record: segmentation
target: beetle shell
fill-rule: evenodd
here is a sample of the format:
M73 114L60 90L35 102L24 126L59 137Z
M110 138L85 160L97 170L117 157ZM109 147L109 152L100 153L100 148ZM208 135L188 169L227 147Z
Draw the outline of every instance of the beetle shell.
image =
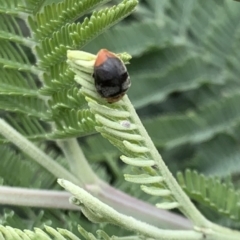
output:
M108 103L113 103L118 101L124 96L126 92L129 88L131 84L129 75L125 66L121 59L113 53L105 49L101 49L98 53L94 66L94 70L93 77L95 81L95 85L96 89L100 96L106 99Z

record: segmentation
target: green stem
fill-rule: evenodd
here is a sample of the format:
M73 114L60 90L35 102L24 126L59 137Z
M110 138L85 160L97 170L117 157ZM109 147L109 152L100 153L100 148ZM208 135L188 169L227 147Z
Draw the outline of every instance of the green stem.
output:
M142 124L135 110L127 96L123 97L122 101L111 105L105 106L103 101L96 92L91 75L88 79L81 71L84 69L86 73L92 66L92 55L86 56L89 54L79 51L68 51L68 62L78 76L74 79L83 86L81 92L85 95L91 109L95 114L96 120L104 126L96 127L96 129L105 137L109 139L109 141L116 145L124 152L131 156L131 152L141 153L141 154L145 153L144 157L144 161L140 162L139 158L135 161L136 166L142 167L146 166L146 171L151 173L150 175L146 174L148 179L153 179L153 183L162 181L165 185L164 187L170 192L173 204L166 202L166 204L158 204L159 207L171 207L176 206L184 213L186 217L194 222L196 233L201 233L204 239L240 239L240 233L214 224L207 220L194 205L173 176L165 164L162 158ZM126 129L118 123L119 119L125 119L129 124L130 131L133 131L133 134L125 131ZM145 183L145 179L147 177L138 175L134 179L138 178L138 183ZM150 159L149 162L153 162L154 166L144 165L149 161L146 159ZM124 227L121 222L117 222L116 224ZM125 157L127 161L131 161L131 158ZM138 228L132 231L141 232ZM163 194L162 191L158 192L159 195ZM150 187L148 191L154 191ZM128 142L127 140L133 141L135 143ZM142 141L144 145L139 146ZM176 239L174 238L165 238L168 239ZM154 174L158 175L154 178ZM92 213L88 210L88 214ZM148 184L151 181L146 181ZM177 239L181 239L179 236Z
M79 180L71 174L71 173L56 162L46 154L43 152L36 146L18 132L13 128L4 120L0 118L0 134L2 135L11 142L13 143L20 149L29 156L40 165L43 167L57 178L62 177L77 184L80 184Z
M158 209L154 206L150 204L138 199L128 195L125 193L111 186L104 182L100 183L101 190L98 194L97 197L102 201L123 214L131 216L141 221L143 221L157 227L169 229L184 229L189 230L193 228L192 223L187 219L182 216L172 212L160 209Z
M200 226L204 226L208 225L208 221L207 220L197 209L179 185L165 164L161 156L152 141L147 132L143 126L141 121L138 116L133 106L127 96L126 95L123 99L125 106L130 114L133 123L137 125L138 126L138 130L140 134L145 140L145 144L148 148L149 149L153 159L155 160L161 175L167 184L169 191L170 189L173 195L176 200L180 205L179 209L183 212L185 216L186 216L193 221L195 225Z
M90 166L77 141L75 138L71 138L73 139L62 140L58 140L57 142L59 146L62 150L66 158L69 162L69 165L73 174L85 185L86 184L92 184L96 183L96 185L99 181L99 180L97 176L94 172Z
M97 197L102 201L117 210L128 215L134 216L136 218L150 223L156 226L165 228L182 229L191 229L192 225L187 219L182 217L178 215L164 210L158 209L151 205L128 195L120 191L101 180L98 177L92 170L89 165L87 160L80 147L76 139L74 137L73 139L63 140L59 140L58 144L61 149L62 150L72 169L72 171L75 175L82 183L81 187L87 190L92 194Z
M159 169L160 173L169 189L172 193L175 199L180 205L179 209L182 211L187 218L191 219L198 230L204 232L207 236L208 232L210 236L213 235L217 237L213 239L240 239L240 232L235 231L224 227L219 226L211 222L204 217L201 213L194 205L186 194L182 189L165 164L162 158L142 124L142 123L137 114L133 106L126 95L123 99L125 106L128 110L130 114L133 123L137 125L139 133L144 137L146 146L150 149L150 153L155 161L157 165L157 169ZM232 238L228 238L230 234ZM218 238L220 236L225 238Z
M139 221L132 217L124 215L118 212L112 208L92 196L84 190L76 186L70 182L65 180L59 179L58 182L61 186L72 193L81 203L83 208L90 210L88 213L94 214L94 211L98 215L97 217L102 219L107 222L114 224L134 232L138 232L138 234L142 235L159 240L163 239L180 240L197 240L204 239L204 234L194 231L188 230L190 231L184 230L163 230L143 222Z

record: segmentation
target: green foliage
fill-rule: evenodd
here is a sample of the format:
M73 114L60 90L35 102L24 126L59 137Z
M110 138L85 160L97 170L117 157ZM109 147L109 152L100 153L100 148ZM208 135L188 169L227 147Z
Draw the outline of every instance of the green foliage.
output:
M50 38L47 38L41 41L40 46L36 46L36 51L40 60L40 66L46 67L53 66L66 59L66 51L69 49L77 49L81 48L91 40L107 29L111 26L125 17L135 8L136 2L134 1L126 1L114 7L108 8L93 13L90 18L85 18L82 23L78 23L66 24L58 31L53 32ZM45 38L45 33L40 30L40 34Z
M24 115L29 116L33 116L32 121L17 129L30 139L65 138L79 136L89 134L94 132L94 118L90 112L86 109L85 100L78 92L78 87L73 80L74 75L68 68L65 62L67 49L72 48L81 47L93 38L123 18L131 12L136 4L136 1L128 1L121 3L118 7L109 8L94 12L89 20L87 17L81 24L73 22L80 17L90 12L98 6L107 1L93 1L81 1L77 3L74 1L65 1L49 5L45 5L41 11L44 1L27 1L26 6L20 2L12 2L13 5L6 5L10 10L19 6L19 11L18 15L21 16L20 9L28 13L28 23L32 32L31 38L26 38L22 32L22 22L16 18L3 14L0 28L2 38L0 52L0 62L4 68L0 69L4 77L1 83L1 92L0 107L11 112L21 113L20 118ZM37 122L36 117L40 120L52 120L56 125L56 131L47 135L40 128L32 127L35 125L41 126L42 122ZM37 53L37 61L35 66L26 54L24 46L33 47L34 53ZM34 85L36 80L30 73L38 74L39 80L45 83L38 93L37 89ZM41 97L40 93L51 97L48 105L45 97ZM10 70L6 70L6 68L16 69L16 71ZM26 132L27 126L29 123L29 132ZM78 35L81 31L81 41ZM15 83L18 78L19 84ZM63 115L63 119L58 117ZM49 22L52 22L51 28ZM9 42L9 39L15 43ZM60 47L58 50L56 46Z
M41 40L47 37L51 37L53 33L59 30L60 28L68 23L72 23L73 22L84 15L89 12L97 6L108 1L106 0L98 1L100 0L81 1L77 2L73 0L68 1L64 1L59 3L54 3L50 5L46 5L41 12L37 13L36 16L32 17L30 15L29 22L30 25L33 30L34 36L37 40ZM51 20L52 24L50 26L49 23Z
M96 126L94 115L88 110L83 110L68 109L60 111L62 112L60 113L64 115L58 120L56 117L55 121L57 129L56 130L50 137L59 139L64 138L68 135L72 137L74 136L76 137L88 135L94 133L95 133L95 124Z
M136 1L126 1L118 5L111 8L107 8L93 13L90 18L85 18L82 23L72 23L75 19L88 12L97 4L103 3L105 1L82 1L76 7L73 1L70 1L51 6L46 6L43 11L34 18L29 18L29 24L35 32L34 38L38 39L39 43L36 47L36 52L39 59L39 67L46 70L43 76L45 86L39 91L45 95L51 96L51 101L50 105L52 112L52 117L56 124L56 131L53 135L53 138L60 137L60 138L73 137L89 134L94 132L94 118L88 110L84 109L85 100L79 95L77 87L73 80L74 75L68 68L65 62L66 58L66 51L69 49L80 48L92 39L123 18L130 14L136 5ZM48 28L49 17L54 21L53 29ZM69 8L68 13L62 11L62 8ZM54 6L59 10L51 10ZM60 115L64 117L59 120ZM58 21L55 20L57 17Z
M41 230L42 229L37 228L33 231L28 230L22 231L18 229L15 229L11 227L6 227L0 226L0 235L1 239L6 240L16 239L27 240L35 240L39 239L48 240L52 239L71 240L79 240L81 239L71 232L64 229L59 228L56 230L50 227L45 227L45 231ZM107 235L108 234L103 231L99 230L97 232L97 238L92 234L88 232L83 228L79 225L78 229L84 239L89 240L95 240L99 239L108 240L113 239Z
M223 182L218 178L210 177L206 177L202 174L200 174L195 171L186 170L185 174L178 173L177 177L179 182L183 189L187 192L190 197L200 203L205 205L210 208L222 215L222 214L226 215L233 220L239 221L240 213L240 208L238 203L240 195L240 192L233 188L233 186Z
M18 7L19 5L23 5L24 3L24 1L20 0L7 1L1 0L0 3L0 13L4 13L4 14L6 13L10 15L14 15L16 16L21 14L21 12L19 8Z
M55 181L54 177L50 174L42 169L39 165L33 163L31 159L27 157L22 154L17 152L9 146L1 146L0 150L2 158L1 162L0 175L4 180L5 178L4 185L38 188L43 188L50 187ZM22 173L21 179L17 173L18 172ZM46 149L46 146L38 146L43 149ZM53 155L53 149L49 154ZM8 170L11 169L11 171ZM38 180L41 179L41 181Z
M30 64L29 60L21 45L17 44L13 45L10 41L5 40L1 40L0 43L1 43L0 56L0 62L5 68L16 69L23 71L30 72L34 72L36 71L34 67Z
M123 24L119 25L100 36L93 42L84 47L85 51L94 52L103 47L119 52L126 49L133 57L128 68L132 82L128 95L136 108L147 130L170 168L173 172L186 167L192 167L205 173L223 176L233 173L237 174L239 170L233 166L238 162L239 128L238 104L239 82L239 24L240 3L230 1L159 1L155 0L141 5L141 15L137 12L132 15L140 21L134 21L130 24ZM116 35L118 40L111 41ZM225 137L225 141L218 140Z
M239 187L238 175L239 171L238 163L239 159L239 122L238 109L239 85L239 36L239 17L240 5L231 1L155 1L147 2L147 8L143 6L141 14L135 13L136 18L142 21L119 25L98 37L96 41L87 45L84 50L94 52L103 47L119 52L127 50L133 57L128 68L133 83L128 95L133 102L143 120L144 125L169 166L174 171L188 167L194 168L204 173L225 177L231 174L238 176L234 180ZM110 41L116 36L116 40Z
M66 53L67 49L79 48L130 14L135 8L137 1L123 1L118 6L98 8L108 1L97 0L89 1L65 1L50 4L42 0L35 1L29 0L24 1L16 0L12 1L0 1L0 72L1 76L0 85L0 102L1 116L19 133L31 140L36 142L37 147L56 163L70 169L61 151L56 145L56 141L52 142L46 140L51 139L61 139L82 136L95 133L95 117L89 110L83 97L79 92L79 85L74 82L74 74L68 68L66 62ZM70 217L63 211L46 210L39 214L34 210L21 207L16 208L19 216L1 206L0 210L1 228L0 238L5 239L46 239L80 239L72 233L78 233L75 224L80 222L85 229L92 231L97 230L84 220L79 219L79 214L70 213ZM6 144L1 146L0 151L2 157L1 162L0 174L1 184L12 186L31 188L58 189L55 177L25 154L15 148L5 139L1 137L0 142ZM64 229L56 231L52 228L47 228L48 235L39 229L33 232L27 230L24 232L19 229L38 227L43 228L44 223L55 228L60 227L71 229L71 233ZM80 18L90 13L92 15L84 19ZM2 226L9 225L18 229Z
M1 68L0 71L2 78L1 82L0 83L1 90L0 94L3 95L13 95L17 96L21 95L30 97L37 97L38 95L37 87L34 79L32 75L28 73L22 74L19 71L15 70L10 70L5 68ZM19 84L16 84L16 80L17 82Z
M231 134L234 136L239 125L240 115L238 104L240 100L240 95L237 93L230 96L223 97L219 102L215 101L198 109L198 111L189 111L184 114L172 114L167 116L161 117L146 121L146 127L156 143L160 146L171 148L176 147L183 144L190 143L192 144L202 142L209 140L213 138L220 133ZM155 124L162 126L158 131L154 128ZM223 107L226 110L223 113ZM172 126L176 126L173 129Z
M107 104L105 99L100 98L96 92L94 84L91 74L87 76L84 66L87 66L91 59L91 55L88 55L81 52L70 51L68 54L68 62L72 69L76 74L75 80L82 85L81 92L85 95L91 110L95 115L97 123L96 130L101 133L102 136L106 138L124 154L124 155L120 157L122 161L132 166L136 167L137 174L133 175L125 175L125 179L130 182L141 184L141 188L145 193L160 197L156 205L158 208L167 209L180 208L185 213L189 212L180 201L183 198L181 189L177 190L177 186L169 180L170 173L162 161L161 156L158 156L157 151L151 142L150 138L142 127L140 121L137 117L134 110L126 96L121 100L114 104ZM188 208L192 208L187 204L191 204L185 202Z
M15 18L6 14L1 14L0 19L0 25L1 23L0 31L1 35L0 36L1 39L5 39L10 40L16 42L24 42L26 41L17 22Z
M40 239L46 240L53 239L58 239L65 240L69 239L74 240L79 240L79 238L72 233L64 229L60 229L56 230L50 227L46 227L46 229L47 233L42 230L38 228L34 229L36 230L34 231L27 230L23 231L9 227L6 227L0 226L0 234L1 238L5 240L16 239L21 239L25 240L29 239L33 240Z
M117 104L108 108L96 105L93 113L89 109L78 84L74 80L74 74L66 63L67 49L83 49L94 54L101 48L106 48L117 53L126 51L134 57L127 67L131 77L132 86L128 94L155 144L161 152L167 164L173 172L191 167L202 172L224 178L229 175L234 175L233 183L239 187L239 145L240 141L239 106L239 66L240 62L239 47L239 26L240 6L237 1L221 0L204 1L198 0L161 0L141 1L135 12L136 0L125 0L114 6L110 5L102 7L109 0L57 1L31 0L0 0L0 114L11 126L28 139L35 142L39 148L62 165L67 166L60 149L56 147L56 140L77 137L84 137L81 141L84 153L92 163L102 163L110 175L105 179L111 179L115 184L122 180L123 172L132 173L132 168L137 176L126 175L127 180L142 184L151 181L149 185L142 186L142 190L159 197L147 199L163 208L174 208L178 206L162 178L154 178L157 171L144 145L144 140L138 135L134 126L126 130L122 122L127 116L123 105ZM225 184L218 178L205 177L194 172L187 172L185 176L181 175L182 187L193 199L219 213L239 222L239 211L237 203L238 193L234 187ZM6 185L42 188L56 188L53 176L36 164L32 164L31 159L8 144L0 147L1 162L0 173L0 182ZM131 167L123 166L122 162L116 161L120 155L119 151L96 134L95 126L98 130L125 153L126 157L121 160ZM49 230L49 238L78 239L69 232ZM48 219L52 218L53 226L63 226L60 211L52 214L47 212L43 215ZM2 227L3 239L17 238L13 229ZM134 188L124 185L124 190L145 200L147 195L141 194ZM19 208L20 215L18 224L26 215L29 220L35 213ZM121 115L111 119L108 114L112 107L117 109ZM43 147L42 142L49 146L48 140L53 140L54 150ZM113 28L108 29L131 13L130 17ZM85 233L86 239L94 239L93 235ZM39 228L46 222L39 217ZM14 225L12 221L5 223L20 228L20 224ZM222 194L228 194L229 200L221 198ZM113 119L117 122L117 127L110 124ZM6 144L7 140L1 137L0 142ZM28 231L28 236L32 236L33 232ZM36 230L39 234L43 234L42 230ZM109 127L101 125L104 121ZM217 189L210 193L209 189ZM78 221L78 217L70 222ZM23 232L16 232L23 236Z

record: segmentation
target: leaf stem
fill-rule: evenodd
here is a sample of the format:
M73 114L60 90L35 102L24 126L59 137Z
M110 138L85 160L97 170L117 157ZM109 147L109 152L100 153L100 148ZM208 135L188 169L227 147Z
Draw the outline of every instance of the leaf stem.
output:
M89 70L91 66L93 57L89 53L89 57L87 57L87 53L75 51L68 51L68 62L76 74L75 80L82 85L81 91L85 96L91 110L94 114L100 126L95 128L112 143L127 155L122 157L122 160L130 164L134 161L137 166L139 163L139 169L146 170L148 174L132 175L134 181L141 184L158 183L163 183L166 190L171 190L167 193L173 202L168 202L158 203L157 207L169 208L178 207L188 219L192 220L195 226L194 228L198 233L202 233L205 239L240 239L240 233L236 231L216 225L205 218L197 208L193 204L190 199L180 186L167 167L141 122L134 108L126 95L118 103L105 105L106 102L96 93L91 74L88 78L82 74L83 68ZM143 186L148 192L152 192L156 193L155 187L149 187ZM161 196L167 192L161 191L164 189L158 189L157 194ZM144 166L149 161L155 165L149 167L147 164L145 169ZM118 123L121 120L129 123L124 125ZM119 221L116 225L123 226ZM135 229L136 233L141 231ZM144 157L139 159L139 155ZM132 161L131 156L135 156L134 157ZM153 181L145 181L149 179Z
M158 168L160 172L160 177L161 175L167 184L169 191L170 189L174 197L180 205L179 209L190 219L194 222L195 225L200 226L206 226L206 223L208 223L207 219L200 213L190 200L189 198L182 189L177 182L165 164L161 156L152 141L142 124L142 123L137 114L133 106L127 96L123 97L124 104L130 114L133 123L137 125L139 133L144 137L146 146L147 146L150 151L150 153L158 166L157 168Z
M98 199L92 196L87 192L68 181L60 179L59 178L58 182L61 186L72 193L80 202L83 207L89 209L94 215L94 212L98 214L101 218L107 222L111 223L132 231L137 232L141 235L161 240L161 239L182 240L191 240L204 239L204 234L197 232L189 230L163 230L143 222L139 221L132 217L124 215L118 212L112 208L98 200Z
M186 194L182 189L165 164L162 158L145 129L134 108L127 96L126 95L123 99L125 106L130 114L133 123L137 125L139 133L144 137L146 146L150 149L150 153L152 157L156 162L158 171L160 171L160 175L165 179L166 184L171 191L174 197L180 205L179 209L182 211L187 218L191 219L198 230L205 233L206 235L209 234L209 236L213 235L216 237L213 239L240 239L240 233L236 231L217 225L211 222L204 217L201 213L194 205ZM231 235L231 238L228 236Z
M123 192L118 190L107 183L99 179L97 175L93 172L88 163L76 139L72 137L72 139L63 140L59 140L58 143L59 147L61 148L71 167L73 172L78 179L83 183L81 186L92 194L100 199L100 200L121 212L134 217L141 220L163 228L182 229L191 229L192 225L190 221L185 218L181 216L161 209L157 209L152 205L132 197L127 194Z
M122 213L148 223L155 226L163 228L174 229L186 229L188 230L193 228L192 223L187 219L175 213L168 211L156 208L155 206L133 197L111 186L104 182L100 182L101 190L97 196L99 199L113 208Z
M59 140L58 139L57 143L62 150L66 158L69 162L69 165L73 174L83 183L86 184L92 184L96 183L100 180L99 179L90 166L84 155L80 146L75 138L71 138L73 139Z

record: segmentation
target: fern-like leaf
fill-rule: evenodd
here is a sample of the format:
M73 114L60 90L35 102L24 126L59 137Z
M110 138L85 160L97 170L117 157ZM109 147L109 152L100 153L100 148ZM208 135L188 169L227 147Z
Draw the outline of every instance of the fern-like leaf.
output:
M38 73L38 72L35 67L30 64L29 60L22 48L21 46L16 43L15 45L11 44L12 43L6 40L0 40L1 47L0 50L0 63L6 68L17 69L21 71L31 72L34 73Z
M37 87L35 83L35 81L32 75L28 73L21 74L19 71L12 70L8 69L0 68L1 81L0 82L0 95L30 96L38 97Z
M152 49L157 50L166 48L166 51L171 50L167 48L170 46L175 49L171 52L180 53L181 49L181 42L177 44L178 41L171 35L168 28L161 26L155 21L144 21L142 22L134 22L130 24L126 25L118 25L115 27L110 29L97 37L96 40L91 42L84 46L83 50L91 53L95 53L99 51L99 49L105 48L115 52L127 52L134 57L138 57ZM171 57L171 55L167 53L166 54L156 53L157 57L166 56ZM176 54L174 59L171 58L172 61L176 61L180 54ZM168 64L163 61L161 63L161 68ZM151 64L157 64L157 63L151 60ZM184 47L184 43L182 43L182 48ZM164 60L169 61L169 59L167 58ZM126 38L123 36L129 36ZM182 55L183 58L186 55ZM142 72L145 74L145 71Z
M67 240L80 240L78 237L69 231L62 229L56 230L53 228L46 226L46 232L40 229L41 228L37 228L33 231L27 230L21 231L23 230L13 228L9 226L3 227L5 226L0 225L0 235L1 239L6 240L11 240L15 239L15 240L19 239L24 240L34 240L38 239L45 240L52 240L56 239Z
M15 116L9 115L8 114L6 118L9 123L20 133L27 138L33 141L45 140L47 139L48 131L50 131L50 126L47 125L46 122L43 122L39 120L39 119L35 117L31 117L24 114L18 114Z
M107 8L97 12L94 12L90 18L85 18L84 22L76 24L74 23L68 24L61 28L58 32L54 33L52 38L43 40L41 43L41 46L36 46L36 51L40 60L40 66L45 67L53 66L56 64L58 64L66 59L66 51L73 48L76 49L82 48L85 44L110 27L114 24L122 19L131 13L137 4L136 0L126 0L118 5L111 8Z
M66 89L67 90L75 85L74 82L74 73L70 70L65 62L63 62L49 69L49 73L44 73L43 77L44 83L43 87L39 90L40 93L44 95L51 96Z
M25 1L26 3L25 8L24 8L26 12L26 9L28 13L35 14L40 11L43 5L45 4L46 0L27 0Z
M38 13L35 17L29 17L29 23L33 31L33 37L39 41L47 37L52 37L53 33L59 30L63 26L69 23L73 22L82 16L83 16L96 7L110 0L88 0L80 1L70 0L66 0L59 3L54 3L50 5L45 6L42 12Z
M20 5L24 6L24 1L22 0L13 0L9 1L1 0L0 3L0 13L6 13L10 15L17 16L19 15L19 12L20 8L19 7Z
M160 163L161 159L157 162L156 158L160 157L151 142L146 132L139 127L141 124L140 120L136 117L136 112L129 106L131 105L126 96L122 100L112 104L106 104L106 100L99 97L96 91L91 75L87 78L85 72L81 72L84 66L89 66L92 62L93 56L89 54L87 59L87 53L75 51L69 51L68 58L69 58L68 62L73 69L77 74L75 80L82 85L81 92L85 95L91 110L94 114L98 125L95 129L99 132L113 144L119 148L125 155L121 157L122 160L134 166L138 166L142 171L136 171L138 175L125 175L126 180L137 183L142 184L141 189L149 194L161 197L161 201L155 205L160 208L167 209L180 208L182 211L190 213L189 210L191 203L183 194L180 189L178 192L179 196L174 192L167 181L168 177L164 174L169 170L165 169L165 165ZM186 208L178 202L179 197L189 201ZM175 184L174 188L178 188ZM192 205L191 208L195 208Z
M21 153L17 153L16 150L12 149L11 147L3 144L0 148L0 153L2 157L1 160L0 176L4 181L4 185L13 186L25 187L42 188L48 188L55 183L55 177L51 175L48 171L44 170L43 168ZM21 172L23 176L20 179L18 173ZM41 148L46 149L46 146L38 146ZM56 160L56 153L55 158ZM11 171L8 170L11 169Z
M27 97L17 96L8 96L4 95L6 96L1 96L0 101L0 109L9 110L7 111L14 112L18 112L23 113L30 116L34 116L40 119L49 120L51 115L47 112L47 108L44 101L40 99L39 98L26 96Z
M240 125L238 122L238 125L234 127L234 132L225 133L219 134L209 141L203 143L197 147L196 153L192 160L193 163L197 163L199 165L198 170L202 172L207 175L219 176L220 177L225 177L229 175L234 175L238 173L240 166L239 157L240 153L239 144L237 138L239 135ZM211 159L211 161L208 160Z
M28 230L22 230L10 227L11 226L6 226L0 225L0 236L1 240L33 240L52 240L56 239L63 240L81 240L78 236L69 231L65 229L61 228L54 229L53 227L45 226L45 231L39 228L35 228L34 231ZM101 230L97 230L97 238L91 233L87 231L82 227L78 225L78 230L84 239L89 240L96 240L100 238L104 240L108 240L112 239L107 233Z
M177 174L178 181L182 187L191 198L219 213L227 216L234 220L239 221L240 219L240 207L239 205L240 193L226 184L221 181L220 179L212 177L207 177L202 174L200 174L195 171L186 170L185 174L181 173Z
M54 92L56 93L52 94L52 99L49 103L52 109L53 109L56 111L63 109L80 109L87 106L85 103L83 95L79 92L79 87L77 86L73 86L73 87L66 89L63 88L62 91Z
M64 138L77 137L84 136L95 133L95 126L96 124L94 116L90 111L91 110L83 110L67 109L61 111L61 119L55 118L56 128L51 135L50 133L49 137L51 138L55 138L59 139Z
M133 92L130 92L131 98L136 108L140 108L152 103L156 103L161 102L167 98L170 93L178 91L179 92L195 89L204 84L223 84L224 82L222 78L218 76L219 70L213 66L207 65L203 58L197 55L187 52L185 46L179 46L173 47L157 52L153 52L139 59L132 60L132 64L128 68L129 72L132 72L131 79L138 79L142 84L135 84L135 88ZM160 61L159 53L162 56ZM186 55L182 54L186 51ZM209 68L209 72L205 70Z
M18 23L21 20L16 21L16 18L13 17L6 14L1 14L0 17L0 38L2 39L6 39L14 42L21 43L27 45L33 44L31 41L23 36L22 32Z

